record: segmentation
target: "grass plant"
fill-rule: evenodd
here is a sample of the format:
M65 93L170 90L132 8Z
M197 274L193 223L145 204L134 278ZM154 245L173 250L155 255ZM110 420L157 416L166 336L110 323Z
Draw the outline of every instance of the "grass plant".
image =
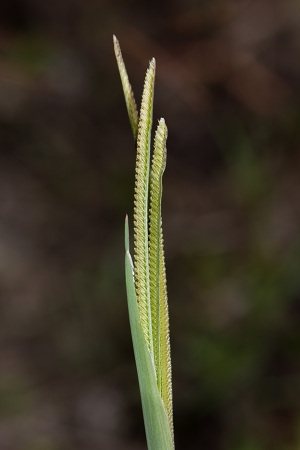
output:
M141 397L148 450L174 450L171 366L167 289L161 213L162 187L162 178L166 164L166 151L167 129L165 119L160 119L155 133L153 154L151 156L151 138L153 114L153 103L156 63L154 57L150 62L145 78L140 111L139 113L123 59L119 43L114 35L114 48L124 93L129 118L136 146L136 157L134 203L134 263L131 257L129 243L129 228L127 216L125 222L125 265L127 294L130 324Z

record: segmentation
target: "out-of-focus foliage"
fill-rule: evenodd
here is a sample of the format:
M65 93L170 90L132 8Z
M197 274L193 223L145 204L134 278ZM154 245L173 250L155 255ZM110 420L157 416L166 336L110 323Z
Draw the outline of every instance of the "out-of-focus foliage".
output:
M134 152L111 43L113 32L119 36L137 99L141 91L140 73L145 70L152 55L158 62L155 118L162 109L169 127L168 168L164 182L164 216L173 363L175 438L177 448L216 450L294 450L300 446L300 326L300 186L299 182L300 64L300 7L296 0L236 0L137 2L2 0L0 6L0 203L0 448L7 450L49 450L144 449L143 428L127 317L123 263L123 220L126 212L132 214Z

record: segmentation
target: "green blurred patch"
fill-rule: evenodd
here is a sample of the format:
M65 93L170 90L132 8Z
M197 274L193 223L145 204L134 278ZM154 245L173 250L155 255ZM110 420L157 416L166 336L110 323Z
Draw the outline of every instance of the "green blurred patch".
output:
M27 383L24 374L11 373L13 374L4 374L0 375L0 411L1 415L6 416L13 416L28 410L34 405L35 397L33 390L30 387L29 383Z
M24 70L30 73L34 73L46 64L49 59L55 54L55 47L51 41L44 39L40 36L30 35L25 35L14 39L6 49L6 56L9 61L19 66Z
M231 450L263 450L263 446L258 442L254 439L248 436L242 436L242 437L234 439L230 446Z
M28 443L30 444L25 445L24 450L58 450L62 447L52 440L50 437L42 436L44 437L38 437L33 440L35 441Z
M243 341L239 335L219 334L194 335L187 337L186 354L186 362L190 370L199 377L200 397L203 397L201 401L217 404L221 404L225 401L236 395L243 386L256 377L259 366L259 360L261 357L261 353L257 348L253 347L251 341Z

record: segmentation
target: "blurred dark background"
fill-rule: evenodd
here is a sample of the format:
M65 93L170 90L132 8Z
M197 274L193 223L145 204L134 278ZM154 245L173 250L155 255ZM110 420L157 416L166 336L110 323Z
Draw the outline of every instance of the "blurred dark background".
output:
M136 97L140 98L145 70L152 55L158 59L154 118L165 117L169 129L167 169L164 180L164 222L170 310L174 389L175 434L177 449L234 450L294 450L300 448L300 177L300 3L296 0L171 0L160 2L85 0L0 0L0 424L0 450L141 450L146 448L137 381L128 320L124 278L123 222L126 212L132 217L134 165L134 148L112 45L112 33L119 38Z

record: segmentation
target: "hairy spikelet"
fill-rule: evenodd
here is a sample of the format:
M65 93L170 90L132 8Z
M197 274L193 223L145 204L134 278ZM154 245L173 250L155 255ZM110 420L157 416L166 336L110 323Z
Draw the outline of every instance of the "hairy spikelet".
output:
M169 323L165 266L163 244L161 213L162 185L162 178L166 163L166 151L167 129L164 119L160 119L155 137L154 148L150 176L150 198L149 221L149 266L150 288L153 342L154 350L154 359L158 385L167 413L171 430L173 429L171 366L170 346L169 333Z
M159 272L160 256L159 252L160 244L161 212L162 182L162 176L165 168L166 158L166 150L167 128L164 119L160 119L155 136L154 149L150 174L150 197L149 220L149 267L150 289L151 310L153 343L154 349L154 358L159 388L160 388L161 374L160 339L159 333L160 317L160 309L159 305L160 295L160 283Z
M169 325L168 300L167 295L167 287L165 263L162 226L160 231L160 276L159 274L160 282L160 346L161 368L161 394L167 413L172 434L174 440L173 421L173 410L172 387L171 358L170 344Z
M153 357L153 347L150 298L148 255L148 195L150 156L151 130L152 126L153 98L155 75L155 60L152 59L146 74L144 86L138 127L136 165L134 205L134 248L135 270L135 280L136 290L140 313L141 323L147 344L151 354Z
M123 88L124 95L129 118L131 125L134 137L135 140L137 136L138 122L138 111L135 99L131 85L128 76L127 72L122 55L121 50L118 39L114 35L113 37L114 49L119 71Z

